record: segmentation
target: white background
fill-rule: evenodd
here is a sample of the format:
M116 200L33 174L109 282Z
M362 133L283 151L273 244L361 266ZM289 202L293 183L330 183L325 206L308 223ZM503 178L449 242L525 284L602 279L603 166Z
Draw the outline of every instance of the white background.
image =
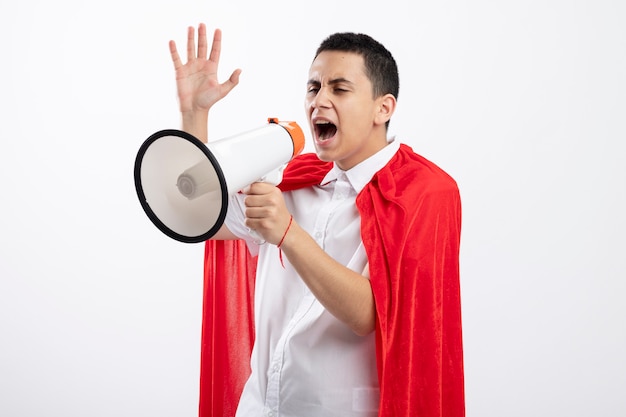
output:
M469 417L626 416L626 183L626 5L622 0L429 1L278 1L110 0L106 2L1 0L0 19L0 415L9 417L192 416L197 414L201 314L203 245L172 241L151 224L141 208L134 189L133 166L138 147L153 131L179 127L173 72L166 43L173 38L184 50L186 27L201 22L224 29L221 81L236 68L243 68L240 85L212 112L211 139L217 139L263 125L268 117L297 121L309 136L302 105L308 68L318 43L333 31L361 31L380 39L395 55L400 69L399 109L392 120L392 134L447 170L458 182L463 197L462 276L467 403Z

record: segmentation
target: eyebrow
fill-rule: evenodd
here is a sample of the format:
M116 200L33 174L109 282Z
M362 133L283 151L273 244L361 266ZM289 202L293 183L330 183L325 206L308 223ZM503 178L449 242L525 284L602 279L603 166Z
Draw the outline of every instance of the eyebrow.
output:
M350 84L354 84L353 82L345 78L341 77L339 78L333 79L328 82L329 85L334 85L343 83ZM317 85L318 87L322 83L318 81L313 79L310 79L307 83L307 85Z

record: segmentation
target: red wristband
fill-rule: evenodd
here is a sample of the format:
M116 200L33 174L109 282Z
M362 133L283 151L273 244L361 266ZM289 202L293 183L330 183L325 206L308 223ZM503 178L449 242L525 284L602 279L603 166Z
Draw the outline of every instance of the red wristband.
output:
M293 220L293 216L291 215L290 214L290 219L287 227L280 241L277 246L279 249L282 244L289 230Z

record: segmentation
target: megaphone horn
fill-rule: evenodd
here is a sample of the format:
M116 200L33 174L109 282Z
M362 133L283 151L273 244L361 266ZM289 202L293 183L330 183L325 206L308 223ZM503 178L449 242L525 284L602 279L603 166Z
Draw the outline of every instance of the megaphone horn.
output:
M296 122L282 122L270 117L266 125L246 132L205 144L189 133L173 129L159 131L147 138L141 146L136 157L134 169L135 188L140 202L149 219L166 235L176 240L187 243L198 243L211 238L221 227L226 216L229 197L254 182L279 169L304 149L304 134Z

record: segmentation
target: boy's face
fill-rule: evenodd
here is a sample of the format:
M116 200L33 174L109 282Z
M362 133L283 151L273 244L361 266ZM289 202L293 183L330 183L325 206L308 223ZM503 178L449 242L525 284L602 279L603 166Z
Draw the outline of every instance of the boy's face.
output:
M341 169L347 170L369 157L386 145L386 131L380 115L381 98L373 98L371 82L365 73L363 57L355 53L335 51L324 51L317 56L310 68L305 101L305 108L317 154L323 161L335 161Z

